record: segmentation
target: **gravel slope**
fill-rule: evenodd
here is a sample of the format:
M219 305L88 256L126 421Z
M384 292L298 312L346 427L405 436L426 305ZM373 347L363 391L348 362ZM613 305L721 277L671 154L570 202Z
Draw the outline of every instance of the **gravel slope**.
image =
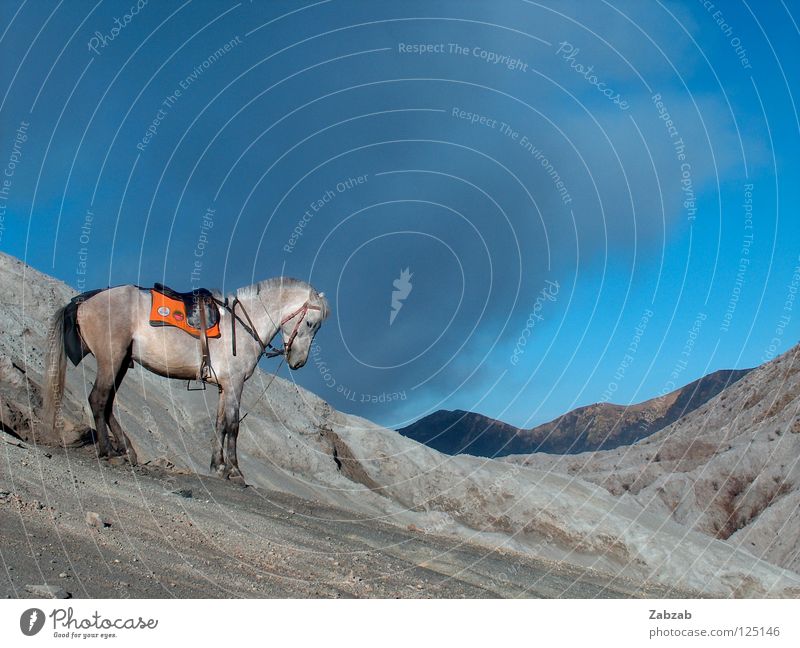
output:
M96 461L91 450L36 449L0 432L0 454L4 466L0 476L0 526L2 530L0 597L31 596L25 586L46 584L59 587L73 597L111 598L122 597L437 597L687 597L698 593L611 578L607 575L422 533L375 521L347 511L260 488L238 488L216 478L176 474L156 468L135 468ZM86 524L85 513L97 512L111 524L99 529Z
M334 410L321 399L283 379L276 379L265 398L255 404L267 377L259 370L247 384L242 405L249 414L243 422L238 452L247 482L254 487L241 493L231 484L207 478L216 394L214 391L187 392L185 382L169 381L137 368L130 371L117 400L117 416L130 436L146 473L134 472L129 482L118 476L124 469L79 458L93 450L50 449L52 457L45 462L37 450L29 461L18 453L33 452L4 443L8 458L3 462L0 480L11 494L4 502L4 530L31 518L44 542L56 546L59 528L44 523L46 510L26 505L19 523L5 511L17 511L14 497L54 507L71 531L76 556L94 545L86 545L83 515L90 505L123 520L102 537L128 532L140 544L109 544L134 556L161 555L172 583L186 583L180 595L214 595L218 586L224 592L282 595L280 588L253 590L253 572L240 571L234 560L239 551L244 564L277 565L259 538L283 537L298 557L294 577L325 583L330 568L326 536L345 543L335 554L349 554L353 546L371 547L383 557L355 577L393 583L397 565L416 565L436 558L437 571L458 571L495 549L513 556L494 569L470 566L460 596L515 594L519 590L486 584L504 574L536 595L556 595L567 590L563 584L538 590L536 565L546 561L567 572L570 584L584 573L599 588L579 595L638 592L656 582L665 593L680 589L721 597L799 596L800 575L761 560L741 546L696 532L658 508L653 510L630 494L614 495L595 483L546 467L541 470L492 459L444 455L370 422ZM0 310L0 422L27 442L35 440L49 314L67 301L74 292L66 286L0 253L0 293L6 306ZM85 400L93 379L93 362L89 357L76 369L70 368L66 393L64 442L73 443L86 437L91 418ZM201 499L222 500L223 505L191 510L214 542L208 577L195 569L207 547L196 534L195 524L187 531L181 515ZM3 561L10 566L36 556L33 541L25 552L24 545L0 544ZM211 495L196 495L191 501L163 494L165 479ZM139 573L132 569L124 579L133 591L144 586ZM373 595L400 595L408 583L387 586ZM108 585L84 593L122 595ZM190 569L174 557L184 551L193 556ZM333 571L335 584L355 566ZM279 518L287 507L296 513L286 520ZM66 490L77 479L88 487ZM453 558L457 546L468 558ZM332 524L324 517L332 515L341 522ZM312 596L314 591L284 590ZM355 546L344 540L351 535L357 539ZM619 589L618 582L639 583ZM317 592L332 597L334 588ZM67 470L81 465L79 476ZM189 570L182 581L176 572ZM397 552L396 564L386 557Z

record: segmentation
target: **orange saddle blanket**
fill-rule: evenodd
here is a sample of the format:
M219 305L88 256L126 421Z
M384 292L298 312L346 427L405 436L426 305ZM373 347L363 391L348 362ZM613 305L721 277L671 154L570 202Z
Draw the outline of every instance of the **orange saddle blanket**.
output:
M150 316L150 325L155 326L174 326L197 338L201 337L199 309L206 308L206 334L208 338L215 338L220 337L219 314L217 307L202 300L191 300L191 293L181 294L184 299L175 299L155 289L151 289L152 302Z

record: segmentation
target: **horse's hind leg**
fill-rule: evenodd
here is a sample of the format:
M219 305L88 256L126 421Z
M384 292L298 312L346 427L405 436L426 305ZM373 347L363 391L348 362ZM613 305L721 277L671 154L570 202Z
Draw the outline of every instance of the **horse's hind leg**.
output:
M99 456L108 456L112 449L109 437L109 425L116 434L118 426L109 414L113 405L114 394L124 374L120 369L129 362L133 335L133 323L137 302L134 296L138 291L133 287L124 288L120 287L103 291L80 304L77 313L77 324L81 333L81 338L96 359L97 365L97 373L94 385L89 397L89 402L95 423Z
M119 449L121 428L113 417L112 410L115 393L125 374L130 357L130 339L127 346L120 346L119 341L108 339L105 344L101 343L93 352L97 360L97 373L94 385L89 397L89 403L94 417L99 449L99 456L104 457ZM116 443L112 444L109 435L109 425L116 438Z
M117 440L117 446L116 450L121 454L127 453L128 459L131 465L136 466L138 463L138 457L129 439L114 416L113 411L110 411L108 415L108 424Z
M112 448L109 439L106 417L107 406L113 389L114 379L113 374L105 367L99 367L94 385L89 396L89 402L93 415L99 449L98 456L105 457L110 455Z
M127 453L130 462L133 466L137 464L137 456L129 439L122 429L114 415L113 410L113 406L116 395L129 367L131 352L130 348L123 359L116 375L115 380L106 405L106 421L111 430L113 436L112 447L117 454L122 454Z

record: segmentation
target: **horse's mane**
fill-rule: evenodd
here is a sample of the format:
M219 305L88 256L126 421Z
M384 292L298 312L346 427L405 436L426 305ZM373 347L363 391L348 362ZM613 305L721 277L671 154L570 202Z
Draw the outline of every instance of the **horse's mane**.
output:
M275 277L262 280L254 284L237 289L236 296L241 299L243 297L254 297L261 293L268 290L291 289L295 288L308 290L312 295L318 299L322 309L322 319L327 318L330 312L330 309L328 301L324 294L316 291L310 284L302 280L291 277Z
M251 285L239 288L236 292L237 297L252 297L268 290L279 289L282 287L288 289L310 287L310 285L303 281L292 277L275 277L262 280Z

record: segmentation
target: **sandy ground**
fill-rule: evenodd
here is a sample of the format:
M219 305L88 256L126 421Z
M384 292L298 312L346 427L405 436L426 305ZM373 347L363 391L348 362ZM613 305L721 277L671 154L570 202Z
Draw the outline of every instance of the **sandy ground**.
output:
M93 448L70 450L35 448L1 433L0 524L2 530L0 596L31 597L25 586L47 584L62 588L72 597L398 597L453 598L476 597L689 597L697 593L635 583L507 552L502 552L361 518L342 510L259 488L241 488L215 478L175 473L153 466L134 467L97 460ZM111 524L102 528L91 527L84 518L89 511L98 513Z

